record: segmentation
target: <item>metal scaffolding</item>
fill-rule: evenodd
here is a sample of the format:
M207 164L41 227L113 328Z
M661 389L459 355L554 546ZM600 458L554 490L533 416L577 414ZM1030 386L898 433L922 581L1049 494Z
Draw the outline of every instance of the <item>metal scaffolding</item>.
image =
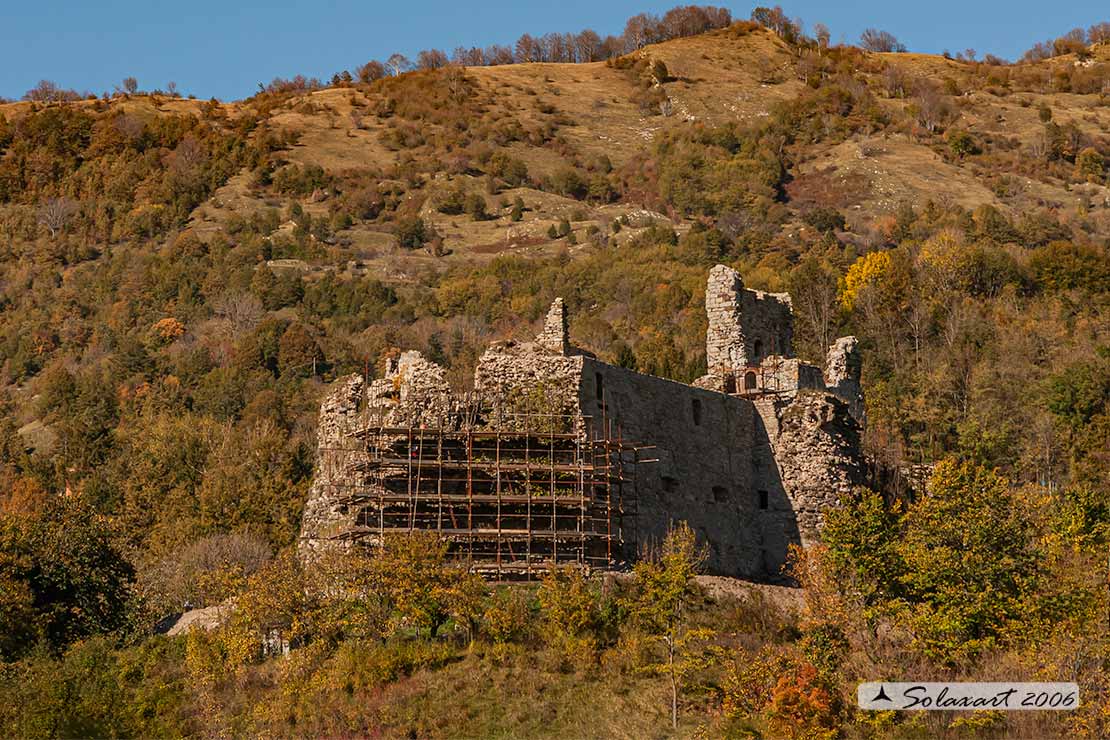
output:
M377 547L389 534L426 530L438 532L449 544L449 555L468 563L472 571L495 580L535 578L555 565L572 564L591 569L620 568L636 554L634 471L639 449L623 440L619 429L610 419L571 415L490 412L469 398L466 409L431 422L400 424L383 414L368 413L368 421L346 437L348 443L337 457L342 468L328 477L344 489L331 499L351 512L353 524L332 537Z

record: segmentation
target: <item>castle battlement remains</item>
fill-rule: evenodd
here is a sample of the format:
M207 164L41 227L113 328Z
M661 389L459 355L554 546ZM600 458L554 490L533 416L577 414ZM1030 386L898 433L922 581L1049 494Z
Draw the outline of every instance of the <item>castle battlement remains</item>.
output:
M863 409L858 346L854 337L839 338L829 349L824 369L793 357L793 318L789 295L748 290L735 270L719 264L711 270L706 288L708 374L689 385L607 364L570 343L565 304L555 300L534 342L494 342L478 360L471 394L450 391L443 368L410 351L389 362L383 378L367 382L355 375L339 381L321 405L316 473L302 523L301 552L306 558L326 547L374 546L391 532L434 529L451 543L451 553L493 578L530 577L557 563L576 563L597 569L618 568L634 561L643 548L661 540L671 523L686 520L708 547L710 572L754 579L775 579L792 543L807 545L817 539L825 511L864 477L859 441Z

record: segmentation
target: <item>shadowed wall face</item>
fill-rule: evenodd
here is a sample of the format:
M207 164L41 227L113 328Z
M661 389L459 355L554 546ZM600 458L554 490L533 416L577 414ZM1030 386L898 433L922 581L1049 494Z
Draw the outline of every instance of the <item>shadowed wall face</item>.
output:
M658 460L636 465L633 491L636 515L627 525L641 547L659 544L671 524L685 520L709 547L709 571L719 574L761 577L772 575L766 572L759 495L752 478L757 416L752 402L586 359L581 377L580 398L583 413L618 424L625 439L646 447L639 457Z

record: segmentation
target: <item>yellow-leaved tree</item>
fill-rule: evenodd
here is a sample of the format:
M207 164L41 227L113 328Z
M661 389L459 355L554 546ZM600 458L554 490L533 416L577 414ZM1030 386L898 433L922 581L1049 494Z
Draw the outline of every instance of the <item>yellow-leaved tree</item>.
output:
M412 627L418 632L426 629L430 637L435 637L441 626L453 617L466 628L470 638L474 636L482 611L482 601L487 590L479 576L468 573L463 564L450 562L448 558L448 543L432 531L415 531L410 533L386 537L381 551L373 560L381 583L401 621L400 626Z
M672 727L678 729L678 699L684 681L695 671L706 667L711 657L706 644L713 634L709 629L691 627L688 618L690 608L700 597L701 591L695 579L706 558L705 549L698 545L694 531L683 521L669 531L659 551L652 553L634 567L635 578L627 606L633 622L666 649L664 661L648 668L651 672L667 676L670 682Z
M877 251L866 254L855 261L849 268L840 285L838 298L841 305L845 310L852 310L861 292L866 288L878 282L889 271L891 264L891 257L889 252Z
M595 633L599 623L599 599L580 568L569 566L554 568L547 573L538 591L538 596L544 621L546 640L566 657L581 663L591 663L596 660L597 644Z

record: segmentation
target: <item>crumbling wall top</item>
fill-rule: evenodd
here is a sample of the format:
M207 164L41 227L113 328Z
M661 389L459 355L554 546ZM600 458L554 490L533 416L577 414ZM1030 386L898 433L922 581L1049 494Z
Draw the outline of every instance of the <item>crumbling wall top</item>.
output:
M855 336L845 336L837 339L828 349L826 365L826 381L829 386L837 385L847 380L860 383L862 363L858 340Z
M825 380L828 390L843 400L848 404L852 414L861 425L865 424L865 405L861 379L862 365L862 358L857 337L847 335L836 340L828 349L825 372Z
M566 355L570 353L571 347L569 340L568 320L566 307L562 297L555 299L546 315L543 327L536 339L536 343L545 349L559 354Z
M338 380L322 401L320 407L317 438L319 447L323 449L337 444L349 431L358 411L364 385L362 375L354 374Z
M458 404L451 391L442 366L428 360L418 351L405 351L396 358L387 361L383 378L372 381L369 391L368 406L382 414L382 420L397 424L438 423L455 411Z

